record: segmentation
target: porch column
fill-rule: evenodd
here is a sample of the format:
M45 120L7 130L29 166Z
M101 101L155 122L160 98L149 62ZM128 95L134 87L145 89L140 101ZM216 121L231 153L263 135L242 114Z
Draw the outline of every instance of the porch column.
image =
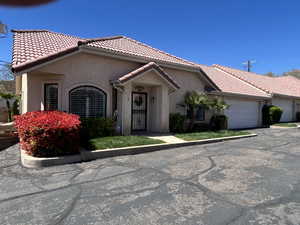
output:
M22 89L22 76L20 75L16 76L15 77L15 92L18 96L19 95L22 93L21 87Z
M23 73L25 74L22 74L22 78L21 81L22 85L21 90L21 113L23 114L27 112L28 112L28 84L29 86L28 81L28 77L27 73Z
M160 102L159 113L160 128L160 132L169 132L169 98L168 87L166 86L161 86L159 89Z
M125 135L130 135L131 133L131 101L132 91L132 87L131 83L128 83L128 84L124 86L124 90L122 96L122 118L122 134Z

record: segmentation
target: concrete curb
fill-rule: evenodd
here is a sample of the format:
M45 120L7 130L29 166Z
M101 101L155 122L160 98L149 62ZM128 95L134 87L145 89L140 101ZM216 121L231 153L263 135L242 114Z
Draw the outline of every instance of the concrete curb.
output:
M244 135L209 139L193 141L189 141L178 143L171 143L148 145L138 146L108 149L89 151L81 149L80 154L59 157L43 158L34 157L27 154L24 150L20 150L21 152L21 161L23 166L29 168L37 168L74 163L90 161L96 159L119 156L140 154L150 152L161 150L165 150L173 148L213 143L221 142L229 140L233 140L245 138L254 137L258 134L251 134L249 135Z
M20 149L21 155L21 162L24 167L29 168L39 168L57 165L61 165L73 163L82 162L82 158L80 154L72 155L68 156L54 157L48 158L44 158L34 157L27 154L24 150Z
M275 126L270 126L270 128L277 129L295 129L300 128L300 127L298 124L297 127L289 127Z

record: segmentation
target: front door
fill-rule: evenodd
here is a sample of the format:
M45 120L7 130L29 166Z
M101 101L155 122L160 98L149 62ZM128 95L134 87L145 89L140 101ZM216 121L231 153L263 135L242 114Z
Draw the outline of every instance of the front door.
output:
M145 131L147 128L147 93L137 92L133 92L132 95L132 131Z

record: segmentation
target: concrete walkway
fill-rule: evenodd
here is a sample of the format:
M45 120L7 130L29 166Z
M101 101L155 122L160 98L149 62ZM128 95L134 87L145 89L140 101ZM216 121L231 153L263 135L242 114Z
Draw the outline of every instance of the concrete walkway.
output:
M165 142L166 143L174 144L177 143L182 143L187 141L178 138L172 135L168 134L166 135L154 135L146 136L153 139L157 139Z

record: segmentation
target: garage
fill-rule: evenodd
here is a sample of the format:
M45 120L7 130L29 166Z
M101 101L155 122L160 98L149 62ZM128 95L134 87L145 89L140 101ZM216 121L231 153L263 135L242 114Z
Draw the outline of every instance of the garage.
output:
M278 98L274 98L272 101L272 104L276 106L278 106L283 110L283 114L282 114L280 122L288 122L293 121L293 100L290 100Z
M259 102L257 101L235 100L237 99L225 99L226 103L230 106L225 112L225 114L228 118L228 125L229 129L251 128L258 127L259 113Z

